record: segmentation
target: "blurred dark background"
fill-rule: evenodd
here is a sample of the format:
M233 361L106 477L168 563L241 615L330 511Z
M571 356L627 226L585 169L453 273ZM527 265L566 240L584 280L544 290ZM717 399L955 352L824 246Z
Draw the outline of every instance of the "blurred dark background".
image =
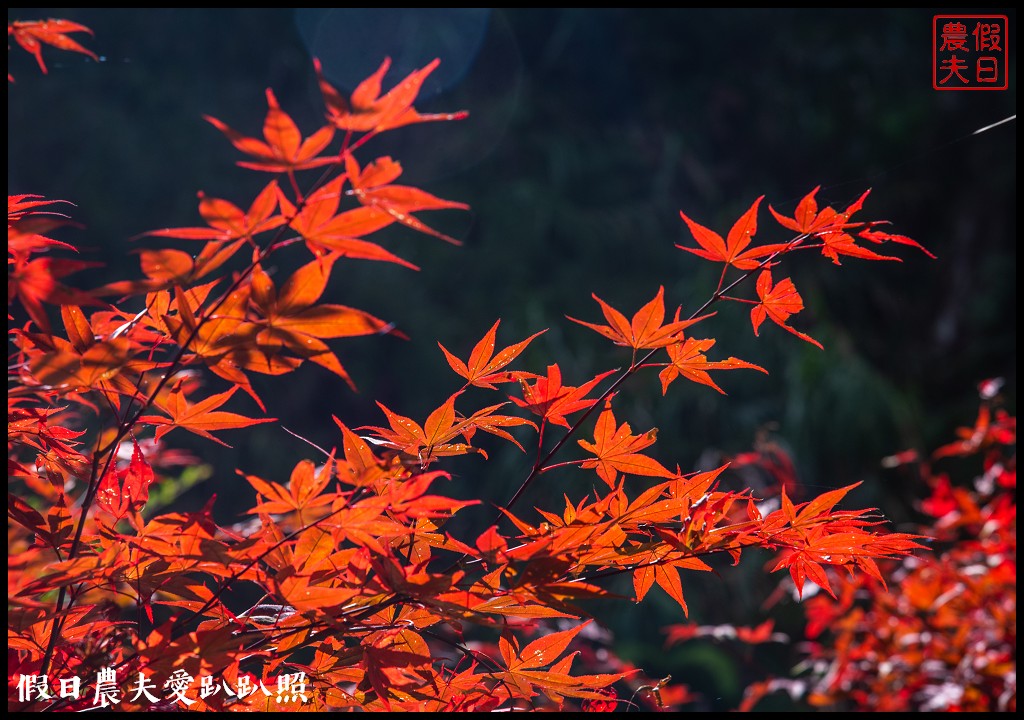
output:
M563 316L601 322L592 291L629 316L664 284L668 305L689 314L713 292L720 268L675 249L674 243L693 244L678 211L723 234L758 195L765 194L757 238L774 243L789 239L767 214L767 202L786 215L817 184L819 203L844 207L872 187L862 218L887 220L939 256L934 261L912 248L885 246L902 264L844 259L841 268L807 252L786 262L808 308L792 323L824 343L825 353L770 324L754 339L746 307L725 303L700 332L718 339L710 360L732 355L765 366L771 373L720 373L727 396L680 380L663 399L654 373L634 379L617 401L617 416L639 430L659 427L658 459L690 470L749 449L761 430L791 452L806 494L862 480L854 502L881 507L898 525L914 521L919 484L880 468L879 458L907 448L929 450L975 419L978 381L1001 376L1012 408L1016 386L1015 120L975 136L974 131L1015 114L1015 10L984 11L1010 16L1008 91L936 92L931 81L933 10L321 9L34 9L9 9L9 19L67 18L95 30L84 42L102 62L45 47L46 78L20 48L9 50L9 191L70 200L84 229L60 235L108 263L91 284L139 275L131 237L150 229L199 225L196 190L246 206L269 177L236 168L240 155L201 115L212 115L245 134L260 136L269 86L306 135L320 125L324 113L310 58L319 56L331 81L348 92L389 54L394 62L384 87L439 56L442 66L428 79L416 108L429 112L467 109L468 120L402 128L368 144L362 160L390 153L406 168L401 181L471 205L473 211L423 214L423 220L465 241L460 249L400 227L381 234L387 247L420 266L422 272L358 261L338 265L325 300L357 306L397 324L412 340L381 337L331 342L361 390L356 394L315 365L283 378L254 380L280 424L326 448L339 443L332 413L351 426L384 423L373 401L420 420L462 384L444 362L437 340L462 358L498 317L501 348L546 327L515 367L540 372L557 361L571 385L628 362L628 354ZM683 621L677 608L656 589L640 609L620 604L597 609L625 655L654 674L668 674L704 693L707 708L734 707L749 665L720 646L694 643L663 652L660 625ZM283 481L296 461L317 452L272 424L223 435L236 446L229 452L176 431L170 439L202 456L216 471L181 501L194 507L215 491L225 520L252 500L231 467ZM684 580L693 621L757 623L772 583L756 559L734 570ZM461 458L451 462L453 494L501 503L520 484L533 457L491 442L492 460ZM590 486L552 472L519 509ZM464 406L497 402L483 391ZM468 523L492 520L490 504ZM255 413L241 396L232 410Z

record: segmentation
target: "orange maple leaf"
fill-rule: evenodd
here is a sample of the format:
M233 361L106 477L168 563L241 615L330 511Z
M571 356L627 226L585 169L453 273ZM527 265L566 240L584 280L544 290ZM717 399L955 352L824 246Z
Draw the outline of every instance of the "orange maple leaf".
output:
M345 156L346 174L353 188L351 192L363 206L380 210L398 222L420 232L431 235L455 245L462 245L461 241L457 240L426 225L411 214L415 211L449 209L469 209L468 205L459 202L444 200L417 188L391 184L402 172L400 164L389 157L380 157L361 171L355 158L350 153Z
M282 196L280 201L285 215L294 217L289 226L299 233L313 252L319 255L323 250L336 251L341 255L352 258L391 262L416 270L417 266L395 255L377 244L359 238L395 223L396 218L379 208L370 206L362 206L338 213L345 175L340 175L307 197L305 205L298 211Z
M456 398L461 394L461 390L451 396L439 407L431 412L422 426L413 420L393 412L381 403L376 402L388 419L390 429L377 426L365 426L358 429L373 431L380 439L377 443L417 458L423 468L438 457L460 455L475 452L487 457L486 452L469 444L477 429L504 438L523 448L503 427L534 424L530 421L516 416L497 415L493 412L507 403L501 403L483 408L467 418L456 413L454 405ZM465 443L450 442L460 435L464 437Z
M252 513L284 513L303 510L329 504L335 500L335 496L331 494L321 496L321 492L325 489L332 478L333 456L317 471L312 461L305 460L298 463L292 471L287 488L278 483L265 481L255 476L245 475L246 480L268 501L260 500Z
M689 320L679 320L679 309L677 309L674 321L666 325L662 325L665 316L663 296L664 290L662 285L654 298L638 310L630 322L623 314L600 299L595 293L591 296L598 302L609 325L599 325L586 322L567 316L568 319L591 329L612 340L617 344L631 347L635 350L664 347L675 342L682 330L714 314L712 313Z
M506 348L494 355L497 328L501 322L499 318L484 336L474 347L468 359L465 363L451 353L439 342L438 344L452 369L459 375L467 380L469 385L495 390L494 382L507 382L517 379L514 374L497 372L510 363L537 337L547 331L542 330L521 341Z
M574 628L546 634L531 642L521 649L518 641L509 631L503 632L499 640L499 650L508 672L496 673L505 682L519 690L524 698L534 695L533 687L537 686L554 701L561 702L563 696L605 701L606 696L599 692L623 677L625 673L573 676L569 673L575 653L556 661L582 629L592 621L588 621ZM547 665L552 665L548 670L541 669Z
M654 444L658 430L653 429L641 435L633 435L628 423L617 426L609 398L603 411L597 421L594 432L595 440L594 444L584 440L577 440L578 444L586 451L595 455L596 459L587 460L582 463L583 468L596 468L598 476L607 483L609 487L614 488L618 471L626 474L659 477L674 477L676 476L655 460L638 452Z
M132 354L131 342L125 337L98 338L79 307L71 304L61 306L61 314L69 340L54 336L47 336L47 347L45 352L32 358L29 363L29 369L36 381L46 386L80 388L95 387L119 374L129 362Z
M216 410L230 399L239 388L235 386L225 392L212 396L193 404L187 402L180 382L170 392L166 401L155 403L158 409L168 414L170 418L153 415L146 415L138 418L138 422L142 422L157 425L155 437L158 440L176 427L183 428L226 447L231 447L210 433L215 430L242 428L262 423L272 422L277 418L250 418L234 413Z
M333 304L313 305L324 292L333 264L341 254L334 253L314 260L298 269L283 285L279 294L267 274L258 265L253 273L251 301L261 316L253 325L255 343L240 347L239 354L251 353L242 366L259 371L276 367L274 360L284 350L289 350L300 358L308 359L330 370L344 379L354 390L354 384L336 357L321 340L373 334L388 330L391 326L367 312L346 306Z
M695 382L709 386L721 393L726 394L712 379L707 370L753 369L767 374L767 370L760 366L732 357L725 360L709 362L704 353L717 342L713 339L698 340L693 338L687 338L682 342L677 342L665 348L671 361L659 374L663 390L663 395L667 393L667 388L676 378L681 376Z
M359 430L372 430L387 446L418 458L422 466L426 467L433 459L442 456L462 455L472 452L486 453L465 443L450 443L449 441L459 435L465 427L462 422L458 423L454 403L460 393L455 393L430 414L422 426L410 418L395 413L378 401L377 404L386 415L391 429L375 426L363 426Z
M141 269L146 278L133 281L119 281L102 286L92 291L99 296L117 295L126 296L142 293L148 293L177 286L186 287L198 281L216 270L233 257L245 241L240 239L226 245L216 241L209 241L195 257L185 251L167 248L139 251Z

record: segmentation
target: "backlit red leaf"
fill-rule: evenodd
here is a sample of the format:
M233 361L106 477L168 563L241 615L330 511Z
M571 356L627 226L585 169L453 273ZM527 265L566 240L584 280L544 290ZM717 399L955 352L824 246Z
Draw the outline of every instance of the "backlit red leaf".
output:
M146 460L137 442L133 440L133 454L128 466L120 471L111 467L100 481L96 496L96 501L99 508L109 513L118 521L128 513L141 510L148 500L149 488L155 477L152 468Z
M751 309L751 320L755 335L758 335L760 325L768 318L791 333L802 339L823 349L821 343L807 335L794 329L786 323L789 317L803 310L804 306L801 297L790 279L786 278L773 286L773 282L770 270L764 269L758 278L756 285L756 289L761 301Z

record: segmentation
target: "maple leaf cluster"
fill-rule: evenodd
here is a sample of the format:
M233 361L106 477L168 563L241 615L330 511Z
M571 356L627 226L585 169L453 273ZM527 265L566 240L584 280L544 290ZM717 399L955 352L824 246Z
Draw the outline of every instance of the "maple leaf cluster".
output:
M669 468L653 454L657 428L636 431L615 413L614 397L636 374L656 369L664 393L680 377L722 393L720 371L766 369L734 357L708 359L716 339L691 334L718 301L748 302L755 335L766 318L806 341L818 343L788 323L804 306L791 278L780 278L776 267L789 252L818 247L826 258L892 259L864 248L863 242L917 243L876 230L877 222L851 222L867 194L841 213L817 207L813 190L789 219L771 211L793 239L752 248L760 197L724 238L682 215L700 248L682 248L724 267L718 287L703 307L684 318L679 306L667 322L663 286L630 319L594 294L607 324L569 319L630 350L628 367L577 380L552 361L542 374L512 367L544 330L497 350L498 319L467 355L439 348L458 379L452 392L422 419L378 403L383 422L353 429L336 416L337 443L316 460L298 460L288 479L265 478L239 468L253 498L244 518L225 525L214 520L214 494L201 510L163 513L153 494L175 494L168 435L181 430L224 445L224 433L274 421L251 376L285 376L309 361L356 387L336 350L336 340L397 333L395 320L321 299L356 260L416 267L380 241L377 232L394 225L456 244L460 241L426 224L421 214L467 207L398 182L403 166L389 156L359 159L372 137L421 122L463 119L467 113L422 114L413 105L436 60L384 91L388 60L346 97L314 62L325 111L323 124L305 136L269 89L261 139L206 118L244 157L239 167L276 176L242 203L198 193L201 225L155 229L140 237L157 246L138 250L141 277L78 290L62 280L95 264L54 255L78 251L48 234L73 224L58 202L29 194L9 196L9 662L12 710L86 710L93 698L43 692L44 678L94 677L101 668L122 684L207 677L229 687L303 679L308 709L462 711L632 708L631 696L662 710L696 699L685 685L650 679L618 659L597 660L598 625L582 605L612 596L610 578L629 577L638 603L657 585L687 615L686 584L718 555L737 562L749 547L770 550L799 590L811 582L832 594L830 567L885 583L877 562L903 558L921 547L918 535L887 532L872 511L839 509L851 486L796 504L783 487L778 507L769 513L752 490L724 490L718 482L725 466L701 473ZM487 458L480 433L537 451L524 480L481 534L466 537L450 519L482 504L480 499L454 499L443 488L453 466ZM274 706L269 693L193 693L181 686L166 706L194 710L264 710ZM64 21L9 24L9 34L39 59L39 41L88 55L64 34L86 29ZM551 491L569 473L589 479L594 490L578 498ZM757 301L725 295L755 273ZM122 709L146 710L141 691L117 701ZM247 607L236 599L238 587L258 599ZM533 491L539 505L528 511L519 502ZM498 402L478 402L481 393L499 393Z
M843 574L829 570L802 573L804 640L796 644L787 634L774 632L771 619L757 627L677 625L666 629L669 643L688 642L700 636L749 644L772 642L794 645L798 659L791 673L756 681L746 688L740 710L755 710L766 696L782 692L811 708L826 710L914 712L1014 712L1016 707L1016 420L1003 406L1001 378L981 383L981 405L974 426L956 429L957 440L941 446L928 455L911 448L883 459L882 465L919 491L916 506L921 518L916 529L929 548L910 557L881 561L877 573ZM800 587L801 577L793 574L790 590ZM952 456L960 459L960 465L951 465ZM973 460L973 473L964 463Z
M929 521L921 523L920 533L930 536L930 552L889 564L886 569L894 587L890 593L863 576L843 577L836 598L813 598L806 608L811 655L822 671L814 675L808 699L814 706L911 711L1013 712L1016 708L1016 421L1001 405L1001 398L983 398L975 427L957 430L962 439L940 447L927 457L901 462L904 477L915 479L927 494L918 506ZM944 466L951 456L974 459L976 471L953 482Z

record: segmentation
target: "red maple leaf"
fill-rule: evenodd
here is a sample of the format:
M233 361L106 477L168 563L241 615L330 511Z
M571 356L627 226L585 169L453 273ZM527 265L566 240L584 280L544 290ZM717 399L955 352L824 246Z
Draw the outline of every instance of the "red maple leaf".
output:
M287 219L280 215L272 215L277 206L280 189L276 180L268 184L254 200L247 212L228 201L218 198L207 197L203 192L199 192L199 213L210 227L168 228L146 232L145 236L226 242L243 238L251 242L254 235L276 228L285 223Z
M155 478L152 468L145 458L137 442L133 440L133 452L131 460L127 467L121 470L110 469L100 481L96 497L96 501L99 507L112 515L118 520L124 517L127 513L139 511L147 503L149 487Z
M8 252L12 255L26 255L36 252L43 252L52 247L59 247L77 252L76 248L70 244L47 237L41 234L64 225L75 225L65 215L52 211L38 211L34 208L60 203L68 203L62 200L44 200L40 195L23 194L8 196Z
M66 20L53 18L39 21L16 21L8 23L8 32L23 49L33 55L45 75L48 71L42 58L42 44L47 44L60 49L85 54L97 62L99 57L66 35L70 33L83 32L93 35L92 30L83 25ZM8 73L8 80L13 82L13 77Z
M15 297L19 298L30 317L40 329L46 332L50 332L50 322L43 304L62 305L93 305L102 304L88 293L68 287L57 281L57 279L87 268L98 267L101 263L60 258L40 257L30 260L27 254L19 254L9 263L8 286L8 304L12 302Z
M761 301L751 309L751 319L755 335L758 335L760 326L766 317L798 337L823 349L822 345L818 341L786 324L786 319L804 309L802 300L790 278L785 278L773 287L773 282L770 270L764 269L756 282L756 289Z
M676 247L706 259L731 265L740 270L752 270L760 265L759 259L786 248L786 244L767 245L747 250L756 231L758 206L764 196L762 195L755 200L750 209L739 218L730 230L726 239L713 231L699 224L680 211L681 216L688 226L700 248L692 248L677 244Z
M272 172L289 172L319 167L337 162L335 157L316 157L333 139L335 128L330 125L322 127L303 141L300 131L290 116L281 109L272 90L267 89L266 94L269 109L264 123L263 132L266 141L242 135L216 118L203 115L205 119L226 135L233 145L242 152L255 157L257 161L238 161L239 166L254 170Z
M526 378L519 378L524 399L509 397L516 405L539 415L548 422L570 428L565 416L591 407L597 401L596 397L589 399L585 397L600 381L612 374L614 370L602 373L578 387L563 386L560 368L556 363L548 366L547 377L536 376L533 386L529 384Z
M380 132L414 123L433 121L462 119L469 116L466 111L442 114L421 114L413 108L413 104L425 79L441 62L436 59L423 68L412 72L381 97L382 81L390 66L390 58L385 58L378 70L355 88L348 101L325 79L320 61L314 58L314 65L327 110L327 118L337 128L348 131L365 132Z
M841 214L830 207L826 207L819 212L815 196L821 186L817 186L798 203L793 219L783 216L769 206L770 211L781 225L802 235L812 236L821 241L822 254L831 259L834 264L840 264L838 256L843 255L872 260L891 260L902 262L900 258L881 255L856 244L856 239L846 231L856 227L863 227L866 223L862 222L850 223L849 218L861 209L870 191L866 191ZM903 236L888 236L884 232L873 235L866 235L862 232L860 236L878 243L898 237L903 239L894 241L917 246L927 253L918 243ZM805 245L802 247L820 247L816 245Z

